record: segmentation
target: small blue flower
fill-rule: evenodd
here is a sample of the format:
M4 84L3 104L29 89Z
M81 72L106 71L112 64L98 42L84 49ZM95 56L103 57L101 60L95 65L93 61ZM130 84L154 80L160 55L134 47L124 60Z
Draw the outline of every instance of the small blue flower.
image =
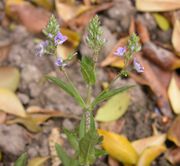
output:
M54 39L55 45L59 45L62 44L67 40L67 36L62 35L62 33L58 32Z
M135 57L133 63L135 70L139 73L140 73L144 72L144 67L138 62L136 58Z
M114 51L114 54L118 56L123 57L124 53L126 52L126 48L124 47L118 47L118 48L115 53Z
M67 65L62 61L64 60L60 57L58 57L55 62L55 65L59 67L63 67Z

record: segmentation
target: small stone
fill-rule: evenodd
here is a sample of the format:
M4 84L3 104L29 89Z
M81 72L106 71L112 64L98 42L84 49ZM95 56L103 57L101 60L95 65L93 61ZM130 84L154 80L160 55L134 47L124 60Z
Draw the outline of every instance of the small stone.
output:
M25 129L20 126L16 125L9 125L11 126L4 125L0 125L0 146L1 152L8 154L15 155L13 156L18 156L24 152L26 145L29 141L27 133L26 133Z
M65 119L64 121L63 119L63 127L69 130L73 130L74 129L74 125L69 119Z
M22 103L23 104L28 104L30 100L28 95L27 95L23 93L18 92L17 95Z

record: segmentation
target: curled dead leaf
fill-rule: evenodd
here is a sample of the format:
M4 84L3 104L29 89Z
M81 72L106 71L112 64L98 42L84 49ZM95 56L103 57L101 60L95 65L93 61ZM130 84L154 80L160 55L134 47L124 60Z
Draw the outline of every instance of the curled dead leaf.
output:
M166 139L166 134L161 134L153 136L140 139L132 142L132 146L134 147L136 151L139 155L147 148L154 146L158 146L164 144L164 143Z
M179 130L180 122L180 115L177 117L176 118L173 122L167 134L167 138L173 142L178 146L180 147L180 128Z
M156 158L162 153L166 151L166 147L163 145L158 145L160 146L155 146L145 149L144 151L139 158L138 163L137 161L137 166L150 166L152 162Z
M28 165L26 166L41 166L45 164L49 158L50 157L36 157L34 158L33 158L28 161Z
M102 137L103 135L103 140L102 145L104 149L108 152L108 154L119 161L120 161L126 164L135 164L137 162L138 158L138 156L135 150L131 144L126 137L114 133L99 129L98 132Z

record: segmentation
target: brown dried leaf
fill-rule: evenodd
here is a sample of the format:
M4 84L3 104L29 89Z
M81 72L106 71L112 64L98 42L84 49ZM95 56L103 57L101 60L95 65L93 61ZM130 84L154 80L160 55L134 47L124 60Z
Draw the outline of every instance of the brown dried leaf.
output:
M128 38L126 36L125 38L121 38L118 42L114 47L107 57L101 62L100 66L103 67L110 65L114 67L117 67L122 68L124 66L124 62L123 59L122 59L119 57L114 55L114 53L117 49L119 47L125 46L127 42Z
M7 114L3 112L0 111L0 124L4 124L6 120Z
M14 4L10 6L11 11L24 26L31 32L38 33L42 31L42 30L47 24L51 15L51 13L44 9L40 8L38 8L27 2L23 2L25 3L18 4Z
M166 70L172 70L180 68L180 59L176 57L173 53L163 48L157 46L153 43L151 42L147 42L149 43L145 43L143 47L143 51L144 55L145 56L149 59L154 63L162 68Z
M109 166L119 166L119 162L110 156L108 156L108 162Z
M136 7L139 11L154 12L169 11L173 10L180 9L180 1L178 0L136 0Z
M167 134L167 138L172 141L178 146L180 147L180 127L179 129L180 123L180 115L177 117L176 118L172 124Z
M180 164L180 147L177 148L171 149L170 149L167 151L166 156L167 159L171 164L175 165Z
M140 56L137 56L137 58L141 64L145 69L143 74L142 75L148 82L149 85L152 91L153 91L157 98L157 104L161 110L164 115L170 118L172 117L172 113L168 100L168 98L166 90L164 86L162 86L162 84L158 75L154 72L152 68L152 64Z
M81 14L82 14L87 11L91 9L91 7L90 6L80 5L71 4L65 3L60 0L55 0L56 9L59 16L59 17L63 19L63 21L67 22L68 21L75 18Z

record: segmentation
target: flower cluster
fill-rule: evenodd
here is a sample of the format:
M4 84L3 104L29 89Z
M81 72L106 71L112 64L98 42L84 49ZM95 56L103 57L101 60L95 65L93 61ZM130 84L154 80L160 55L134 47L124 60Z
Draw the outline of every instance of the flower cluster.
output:
M139 44L139 40L138 36L135 35L137 34L132 34L129 39L128 42L127 47L118 47L116 51L115 50L114 55L118 56L122 58L124 58L125 68L127 68L127 67L132 60L133 60L133 65L135 70L139 73L145 72L144 71L144 67L136 60L138 59L134 57L133 54L139 51L140 51L141 47Z
M63 67L66 66L65 60L64 62L62 58L60 55L57 55L57 49L58 45L62 45L67 39L67 36L63 35L59 30L59 25L57 21L54 16L52 16L49 21L48 25L46 27L43 31L47 39L46 41L43 41L38 44L35 50L36 55L40 57L43 55L53 55L57 57L56 62L55 60L55 65L59 67Z

